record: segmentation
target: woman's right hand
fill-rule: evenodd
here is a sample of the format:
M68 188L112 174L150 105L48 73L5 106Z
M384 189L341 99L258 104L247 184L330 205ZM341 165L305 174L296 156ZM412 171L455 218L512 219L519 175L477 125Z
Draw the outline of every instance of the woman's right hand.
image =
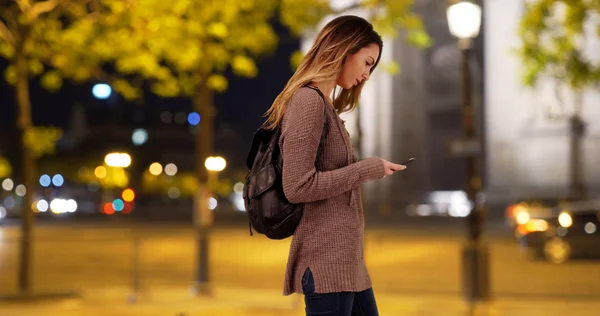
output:
M403 170L407 168L405 165L398 164L392 163L384 159L382 159L384 165L384 169L385 175L384 177L392 174L397 171Z

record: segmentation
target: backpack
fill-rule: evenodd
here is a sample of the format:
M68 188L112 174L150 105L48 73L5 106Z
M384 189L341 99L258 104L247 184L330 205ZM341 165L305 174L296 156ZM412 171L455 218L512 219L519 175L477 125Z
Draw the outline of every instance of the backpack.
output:
M301 219L304 209L302 204L292 204L286 198L283 189L282 176L283 162L279 142L282 129L278 126L271 130L261 128L254 134L252 144L247 157L246 163L248 170L243 191L243 196L246 212L249 218L249 225L250 235L253 236L252 227L259 233L263 234L269 238L278 240L287 238L293 235ZM326 136L326 124L325 122L317 154L317 158L321 155L323 143ZM325 101L324 95L316 87L306 86L317 91ZM324 114L326 119L326 105Z

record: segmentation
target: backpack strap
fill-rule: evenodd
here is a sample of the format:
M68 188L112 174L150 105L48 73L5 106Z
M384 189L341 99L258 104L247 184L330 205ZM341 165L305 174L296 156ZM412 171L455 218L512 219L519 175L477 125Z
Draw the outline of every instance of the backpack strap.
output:
M323 149L323 144L325 139L327 135L327 111L328 103L323 93L316 87L310 85L306 85L306 88L307 87L314 90L319 93L320 96L322 97L325 104L324 109L324 122L321 137L319 146L317 152L317 156L318 158L321 154Z

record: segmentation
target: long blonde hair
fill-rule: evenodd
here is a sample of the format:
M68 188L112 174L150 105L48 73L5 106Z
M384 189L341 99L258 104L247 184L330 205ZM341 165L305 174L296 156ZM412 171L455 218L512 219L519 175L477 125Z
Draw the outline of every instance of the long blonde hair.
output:
M361 49L373 43L377 44L381 51L383 44L380 36L369 22L358 16L345 15L337 18L329 22L317 35L312 47L303 58L296 71L290 79L283 90L274 101L272 105L265 114L267 118L262 128L272 129L279 125L283 117L286 105L297 90L310 83L336 82L342 71L345 60L349 55L357 53ZM358 104L365 81L349 89L342 89L334 99L333 104L338 113L354 110ZM374 70L382 56L380 52L378 57L370 71Z

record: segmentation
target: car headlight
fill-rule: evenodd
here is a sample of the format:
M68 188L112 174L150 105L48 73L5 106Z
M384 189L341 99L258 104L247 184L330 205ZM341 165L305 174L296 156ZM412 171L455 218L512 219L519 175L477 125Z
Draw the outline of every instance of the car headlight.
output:
M529 232L543 232L547 230L548 230L548 224L545 220L539 219L531 219L526 225L526 230Z
M515 218L517 223L521 225L525 225L530 219L530 216L527 211L521 211L517 213Z
M563 227L567 228L571 226L573 224L572 219L572 218L569 213L563 212L559 215L558 220L559 224Z

